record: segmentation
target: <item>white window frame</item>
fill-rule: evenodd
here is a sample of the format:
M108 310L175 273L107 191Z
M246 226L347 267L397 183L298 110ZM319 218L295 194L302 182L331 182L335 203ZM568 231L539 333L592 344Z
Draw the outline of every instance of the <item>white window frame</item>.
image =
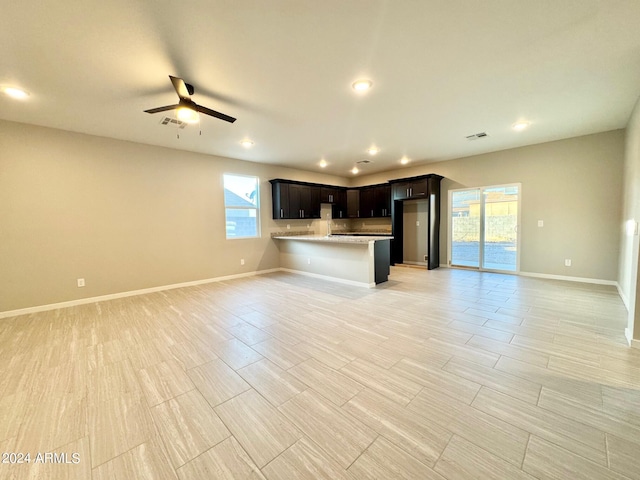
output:
M261 238L260 212L260 178L254 175L250 175L233 173L224 173L222 178L223 194L224 217L225 221L225 238L228 240L242 239ZM226 184L225 180L227 176L234 177L242 177L254 179L256 183L255 206L227 206L226 201L225 192L226 188ZM227 209L236 210L255 210L256 230L256 235L240 236L229 236L227 226Z

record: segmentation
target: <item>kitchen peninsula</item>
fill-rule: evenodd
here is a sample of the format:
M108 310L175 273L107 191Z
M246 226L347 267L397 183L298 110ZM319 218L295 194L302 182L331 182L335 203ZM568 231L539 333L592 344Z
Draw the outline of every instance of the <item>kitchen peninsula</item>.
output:
M280 266L285 270L325 278L343 283L371 288L380 283L387 282L390 271L390 244L393 237L389 236L337 235L320 236L316 235L276 235L272 236L277 242L280 253Z

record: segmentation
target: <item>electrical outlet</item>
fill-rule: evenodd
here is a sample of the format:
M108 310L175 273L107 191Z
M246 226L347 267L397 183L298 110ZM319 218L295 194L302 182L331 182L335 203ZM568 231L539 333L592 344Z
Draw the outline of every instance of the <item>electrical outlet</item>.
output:
M77 281L77 287L85 287L85 279L83 278L78 278Z
M565 259L565 266L568 267L572 266L572 260L570 259Z
M245 264L245 260L243 259L240 260L240 265L244 265Z
M425 262L428 261L428 256L426 255L424 255L424 260Z
M286 226L288 230L291 228L290 224L286 224L288 225Z
M416 221L416 226L420 226L420 225L419 221Z
M544 225L544 221L542 220L538 220L538 224L537 222L538 227L543 227Z

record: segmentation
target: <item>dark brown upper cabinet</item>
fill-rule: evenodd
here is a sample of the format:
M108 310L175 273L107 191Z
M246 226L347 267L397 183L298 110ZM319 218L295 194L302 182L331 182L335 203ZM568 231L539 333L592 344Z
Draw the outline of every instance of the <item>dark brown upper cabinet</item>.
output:
M348 189L346 193L347 195L347 214L348 218L360 218L360 189Z
M276 179L269 182L272 184L272 191L273 219L307 219L320 218L321 186L297 182Z
M417 178L412 180L393 181L393 199L396 200L415 199L426 198L428 191L428 182L427 178Z
M332 207L332 219L339 219L348 218L347 190L344 187L336 190L336 192L333 198Z

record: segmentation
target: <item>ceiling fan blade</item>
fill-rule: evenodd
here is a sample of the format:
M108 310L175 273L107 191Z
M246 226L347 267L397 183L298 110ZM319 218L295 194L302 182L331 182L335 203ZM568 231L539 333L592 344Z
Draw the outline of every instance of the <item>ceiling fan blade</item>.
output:
M209 108L198 105L196 105L196 109L197 111L216 118L232 123L236 121L236 118L227 115L210 109Z
M169 77L179 97L181 98L190 99L190 94L186 85L183 79L169 75Z
M145 110L144 112L152 114L161 112L175 109L179 107L180 105L178 104L174 104L176 105L171 105Z

